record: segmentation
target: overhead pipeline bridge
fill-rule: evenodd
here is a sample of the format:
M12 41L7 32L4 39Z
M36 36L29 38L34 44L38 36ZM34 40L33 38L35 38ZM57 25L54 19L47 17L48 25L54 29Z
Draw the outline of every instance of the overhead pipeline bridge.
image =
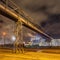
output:
M50 39L54 39L53 38L45 33L40 29L39 29L37 25L33 24L30 20L32 20L29 16L25 14L23 10L21 9L14 3L10 0L9 1L16 7L14 8L8 4L7 5L8 1L6 3L4 0L0 0L2 3L1 5L0 3L0 14L7 17L16 22L18 21L18 20L22 22L24 26L28 27L30 29L34 30L34 31L39 33ZM13 9L13 11L9 10L12 9Z

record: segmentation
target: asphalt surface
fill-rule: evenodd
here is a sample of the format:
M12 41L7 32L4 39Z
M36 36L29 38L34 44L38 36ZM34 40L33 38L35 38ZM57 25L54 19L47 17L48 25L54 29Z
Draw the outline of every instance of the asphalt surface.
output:
M24 51L24 53L18 51L15 53L15 52L12 52L12 50L9 50L9 49L0 49L0 58L1 60L60 60L60 53L57 52L60 52L60 50L52 50L52 49L47 50L46 48L45 50L39 50L34 52L33 51ZM54 52L54 51L56 51ZM54 52L54 53L53 52ZM56 52L56 53L55 53Z

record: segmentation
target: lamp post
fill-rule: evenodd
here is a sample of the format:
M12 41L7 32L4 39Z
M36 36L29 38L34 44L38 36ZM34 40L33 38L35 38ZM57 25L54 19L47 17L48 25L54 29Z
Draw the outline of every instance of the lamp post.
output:
M1 33L3 34L4 46L5 44L5 40L6 32Z

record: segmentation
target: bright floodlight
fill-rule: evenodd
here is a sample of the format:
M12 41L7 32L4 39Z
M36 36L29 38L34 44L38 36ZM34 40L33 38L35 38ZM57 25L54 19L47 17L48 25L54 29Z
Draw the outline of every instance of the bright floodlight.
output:
M14 36L12 36L12 40L15 41L16 39L16 37Z

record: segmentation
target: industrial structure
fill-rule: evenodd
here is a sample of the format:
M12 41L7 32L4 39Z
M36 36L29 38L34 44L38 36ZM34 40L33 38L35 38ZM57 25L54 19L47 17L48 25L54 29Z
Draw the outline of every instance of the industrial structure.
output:
M15 33L16 37L16 39L14 43L15 48L16 47L15 51L16 50L19 48L17 47L20 43L19 40L23 41L23 33L22 35L23 30L23 26L24 26L36 32L41 34L46 37L50 39L54 39L53 38L45 33L40 29L37 27L36 26L36 25L29 21L32 20L29 16L25 14L23 10L21 8L17 7L17 5L10 0L0 0L0 4L1 2L0 7L0 14L14 21L15 21L16 25ZM11 2L11 6L7 3L10 3Z

